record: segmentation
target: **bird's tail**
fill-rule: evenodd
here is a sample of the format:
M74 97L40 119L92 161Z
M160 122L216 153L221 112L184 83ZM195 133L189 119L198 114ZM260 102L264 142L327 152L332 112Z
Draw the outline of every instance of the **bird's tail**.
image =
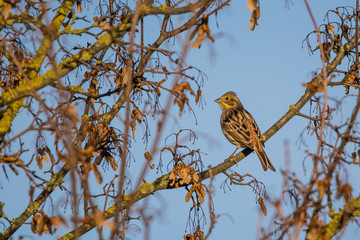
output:
M260 160L262 166L265 172L268 168L275 172L276 172L276 170L270 161L265 152L263 148L261 146L260 149L257 151L255 151Z

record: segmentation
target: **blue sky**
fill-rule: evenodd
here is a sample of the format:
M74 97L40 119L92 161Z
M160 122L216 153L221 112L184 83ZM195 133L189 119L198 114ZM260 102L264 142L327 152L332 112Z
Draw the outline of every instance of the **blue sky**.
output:
M202 157L205 167L219 164L234 151L235 147L226 140L221 131L219 121L221 110L214 100L227 91L235 91L245 107L254 117L263 133L273 125L304 93L303 83L311 80L312 72L322 66L318 52L310 57L306 45L302 46L302 42L308 33L314 29L305 5L302 1L297 1L285 8L285 1L261 1L261 16L255 31L249 31L248 24L251 14L246 7L246 1L233 1L229 7L225 7L218 15L216 20L213 15L209 20L209 25L216 43L208 41L203 43L200 49L191 49L187 57L187 63L200 69L207 75L208 79L204 82L203 95L206 104L202 107L194 107L198 121L196 126L194 118L189 112L179 119L176 106L170 117L166 132L176 132L180 129L191 128L196 132L198 138L192 147L206 153ZM303 170L303 161L306 155L305 150L314 151L317 145L312 135L304 134L308 147L299 143L299 138L309 121L296 116L266 143L266 151L277 172L263 171L256 155L252 154L231 169L241 174L250 173L265 185L268 194L274 198L280 194L282 179L281 171L285 165L284 141L289 141L291 169L304 179L308 178ZM225 178L223 174L215 178L213 185L215 213L220 216L210 239L255 239L257 235L257 226L261 212L255 195L248 186L231 186L231 191L224 192L220 187ZM181 239L185 232L185 228L191 203L185 203L186 190L182 188L175 190L166 190L158 192L137 206L149 205L148 213L154 215L150 231L152 239ZM10 193L1 201L6 202L5 198L13 198L13 204L7 210L14 215L9 218L15 217L25 208L18 208L28 191L10 191L15 186L19 187L21 179L10 185L1 177L1 191ZM341 1L330 0L309 2L317 23L321 24L327 11L341 5L355 5L355 1ZM133 154L138 160L132 163L132 170L128 174L136 177L136 169L142 166L144 144L139 140L133 144ZM143 227L140 222L135 222L127 239L142 239L144 233L138 230ZM359 230L350 227L345 234L349 239L359 234ZM65 193L58 191L54 197L54 205L60 204L65 197L55 198ZM343 88L331 90L332 96L341 96L345 93ZM271 221L272 207L267 203L269 215L262 220L267 223ZM145 181L150 182L160 175L151 171ZM97 234L93 231L84 236L84 239L97 239ZM22 228L15 234L15 238L26 233ZM350 97L347 101L350 107L354 104L355 99ZM310 111L308 103L301 112L306 114ZM110 180L114 173L110 170L105 173ZM143 133L140 126L137 135L140 139ZM54 235L66 233L66 228ZM44 236L41 239L51 239L54 237ZM177 38L177 45L183 40ZM158 162L159 154L153 160ZM62 205L58 212L63 213ZM352 181L360 181L357 177ZM211 223L207 217L207 224ZM168 135L164 134L163 139Z

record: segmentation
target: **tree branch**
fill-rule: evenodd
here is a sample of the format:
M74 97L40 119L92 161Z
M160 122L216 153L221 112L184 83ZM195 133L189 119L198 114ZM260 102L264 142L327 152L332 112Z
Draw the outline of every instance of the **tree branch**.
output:
M84 62L90 61L95 55L103 49L110 46L111 44L115 42L126 33L127 33L129 29L131 24L127 23L120 24L120 26L109 31L100 36L96 43L89 47L84 49L79 50L77 54L67 59L60 63L56 69L54 67L41 76L35 76L31 82L29 83L26 82L21 85L13 90L5 93L0 96L0 107L11 103L25 97L30 96L34 89L39 90L53 83L57 80L64 76L79 66Z

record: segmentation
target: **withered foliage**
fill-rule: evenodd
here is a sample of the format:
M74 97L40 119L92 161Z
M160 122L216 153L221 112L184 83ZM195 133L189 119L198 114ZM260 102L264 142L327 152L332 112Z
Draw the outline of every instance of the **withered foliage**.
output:
M160 149L164 150L161 140L163 129L173 106L177 106L179 118L186 112L194 113L193 107L204 103L201 90L207 76L195 67L185 64L184 57L191 46L199 47L205 41L214 42L208 23L222 9L231 1L210 0L204 1L123 1L103 0L97 1L69 0L52 2L33 0L10 0L0 2L0 85L1 89L0 104L0 148L1 180L16 181L16 176L28 178L30 186L28 205L21 216L9 220L4 211L2 224L7 229L0 238L9 239L30 218L33 234L53 234L60 225L76 226L66 237L73 235L77 237L94 228L101 237L103 226L111 230L111 238L125 238L129 222L138 220L128 216L134 210L132 205L157 190L154 183L152 189L146 189L143 180L147 172L155 169L164 171L155 159ZM192 198L200 205L205 201L205 187L198 176L202 168L199 150L191 151L183 156L175 151L176 158L163 160L174 165L167 170L173 183L165 187L189 186L188 195L184 194L184 202ZM45 212L44 207L52 204L50 198L57 191L62 191L64 209L69 205L73 211L70 217L63 217ZM143 143L144 166L138 178L129 178L126 169L138 161L138 149L132 149L135 141ZM189 41L183 46L167 47L164 43L178 36L185 36L187 40L190 32L196 32L196 44ZM154 24L154 19L161 19L162 25ZM6 209L8 203L2 203L1 209ZM191 157L198 160L182 161ZM84 228L85 224L91 224L91 228ZM178 141L175 146L180 147L182 143ZM149 33L155 38L148 40ZM152 132L153 141L148 142ZM59 209L55 207L53 212L58 213Z
M308 183L302 182L295 174L285 171L282 198L267 197L264 185L249 174L227 173L228 169L251 152L248 148L230 160L208 169L202 163L202 151L188 147L196 137L192 130L180 130L161 141L166 122L174 111L180 120L185 112L194 113L193 107L204 103L202 96L205 74L194 66L188 66L184 60L187 52L207 42L212 45L215 41L209 26L219 11L229 6L230 0L145 1L81 0L48 1L36 0L0 0L0 146L1 182L12 182L25 177L28 181L29 189L23 212L19 216L7 218L6 208L11 202L0 202L0 221L5 230L0 239L9 239L28 222L34 235L52 234L61 227L72 228L62 239L78 238L93 228L102 240L105 227L112 238L125 239L131 224L143 224L148 228L151 217L134 204L149 197L159 190L181 188L186 189L182 201L189 204L185 239L207 239L218 220L212 199L213 178L222 173L227 177L222 187L245 185L251 187L264 216L273 213L265 204L267 200L273 205L274 226L268 231L263 231L264 240L271 237L297 237L305 228L308 239L331 238L345 228L350 221L356 221L359 209L359 196L355 195L352 184L346 177L347 169L359 166L359 138L357 114L360 107L358 45L357 17L355 8L343 7L328 11L326 22L305 38L311 53L318 50L325 65L306 86L305 95L264 135L267 140L294 116L309 118L309 131L319 143L316 153L306 152L313 165ZM344 96L357 98L355 106L339 125L332 122L343 105L341 98L331 107L326 94L329 85L344 87ZM260 17L260 1L248 0L247 7L251 12L249 28L254 31ZM149 171L156 172L160 176L150 184L144 181ZM310 117L299 112L308 101L312 104ZM134 178L128 172L135 162L142 163ZM289 198L294 207L290 214L283 210L283 205ZM178 46L177 36L188 41L184 46ZM71 208L71 213L60 214L58 203L63 209ZM136 141L144 144L141 150L132 148ZM209 231L205 233L206 218L210 219ZM175 48L163 43L174 40ZM323 42L311 38L319 34ZM154 19L161 20L161 25L154 24ZM141 217L132 217L132 213L140 213ZM56 201L51 197L62 195ZM252 179L248 182L243 182L247 177ZM155 37L150 41L147 34ZM334 82L340 76L343 80Z
M339 7L327 12L323 23L315 27L319 29L310 33L305 39L309 52L313 53L318 50L324 67L315 72L312 81L302 84L307 88L306 92L311 96L309 115L297 112L298 116L308 119L309 123L306 129L300 137L302 145L313 150L306 150L306 157L303 163L303 170L307 173L305 178L287 169L283 171L284 178L281 196L269 198L275 210L273 220L268 228L262 228L261 239L296 239L300 238L309 239L338 239L350 223L358 224L359 203L358 186L352 179L358 177L359 166L358 157L360 137L358 115L360 107L359 76L359 30L358 25L359 17L356 8L348 7ZM329 86L340 88L344 96L332 95ZM305 133L316 138L310 146L306 139ZM289 156L286 160L293 163ZM291 202L291 211L287 210ZM312 15L311 8L308 13Z

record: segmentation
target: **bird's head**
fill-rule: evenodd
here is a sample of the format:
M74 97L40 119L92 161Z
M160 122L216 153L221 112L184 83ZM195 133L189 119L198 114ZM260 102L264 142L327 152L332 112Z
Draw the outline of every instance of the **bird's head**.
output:
M214 101L218 103L219 103L220 106L222 110L228 110L232 109L239 108L243 107L242 104L234 92L231 91L226 93L219 98Z

